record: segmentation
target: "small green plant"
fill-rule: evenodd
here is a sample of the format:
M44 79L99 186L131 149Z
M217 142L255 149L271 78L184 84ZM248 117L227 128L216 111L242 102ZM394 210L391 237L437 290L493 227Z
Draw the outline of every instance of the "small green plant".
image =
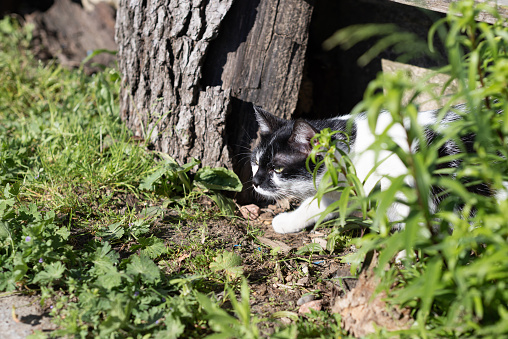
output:
M391 286L389 302L413 308L416 321L412 329L396 334L405 337L465 337L504 336L508 334L507 315L508 294L506 287L508 283L508 221L506 193L508 178L508 67L508 25L495 10L487 5L467 0L453 3L447 16L434 24L429 33L429 52L433 49L433 40L438 33L447 51L450 64L436 71L450 75L449 85L454 80L459 87L439 113L441 119L451 109L462 118L443 127L439 121L434 129L442 134L431 144L427 144L423 128L416 121L419 106L416 100L420 94L427 93L438 99L425 79L414 83L403 71L393 74L381 74L369 85L363 101L355 108L354 113L366 112L370 128L374 132L378 116L383 108L391 113L394 125L401 126L405 130L408 149L415 144L419 145L419 152L407 152L388 137L387 129L378 133L370 149L376 152L387 151L394 153L408 168L409 174L391 178L391 187L384 191L374 190L366 195L356 177L354 168L346 156L336 157L337 147L330 142L330 131L324 131L316 138L312 161L318 162L317 154L324 156L320 164L326 166L328 180L318 188L318 197L329 191L339 190L343 195L331 208L342 213L337 225L343 228L348 224L347 215L354 209L360 209L370 221L370 233L354 241L359 251L345 259L356 269L367 252L376 250L380 252L378 274L383 277L383 286L387 291ZM388 207L395 202L407 205L411 213L404 219L405 229L395 233L390 232L391 225L386 217ZM439 148L448 140L452 140L464 151L458 155L439 158ZM429 199L432 187L439 187L442 200L437 211L430 208ZM482 183L488 185L490 191L502 194L473 194L468 188ZM487 12L499 20L493 25L475 21L482 10ZM385 271L388 265L402 249L408 253L403 260L404 266L392 265ZM375 30L371 29L355 30L358 40L371 37ZM441 165L451 161L460 162L459 167L450 169ZM475 135L473 143L463 144L461 137ZM389 41L405 41L405 35L394 34ZM337 42L344 42L348 35L336 35ZM408 175L415 184L411 188L405 182ZM403 101L404 93L413 93L408 102ZM454 109L455 104L465 104L466 110Z
M240 292L241 298L239 302L231 288L226 287L228 298L233 307L233 310L237 317L234 317L214 303L206 296L202 294L197 294L197 299L206 313L206 318L212 330L218 333L208 336L208 338L248 338L253 339L261 337L257 325L261 320L251 314L250 303L250 290L244 277L242 280Z
M223 271L226 273L227 277L233 279L239 277L243 272L243 268L241 265L242 261L241 257L232 252L224 251L223 253L218 255L210 265L211 270L216 272L219 271Z
M164 160L157 166L153 173L146 177L140 185L140 189L154 190L158 193L169 197L163 205L166 206L175 201L189 196L194 190L208 195L218 206L225 215L234 216L235 204L231 199L221 194L221 191L227 191L240 192L242 189L242 184L238 177L233 171L223 168L213 168L206 166L201 168L193 175L189 174L193 168L200 164L199 160L193 159L188 163L181 166L172 158L166 154L161 154Z

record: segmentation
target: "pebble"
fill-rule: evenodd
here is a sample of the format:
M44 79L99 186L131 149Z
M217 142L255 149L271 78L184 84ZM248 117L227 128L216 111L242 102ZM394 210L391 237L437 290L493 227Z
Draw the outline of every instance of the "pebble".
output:
M254 220L258 218L260 214L260 209L257 205L253 204L251 204L249 205L241 206L240 211L242 215L245 219Z
M284 317L282 318L279 319L279 320L282 324L287 325L291 324L291 322L292 322L290 318Z
M327 240L322 238L314 238L313 240L312 238L312 243L316 243L320 245L323 249L326 249L327 244Z
M301 263L302 272L304 275L308 275L309 273L309 269L308 264L304 263L302 265Z
M314 300L315 298L316 297L312 294L307 294L298 299L297 304L299 306L300 306L306 303Z
M315 300L308 302L300 306L299 310L299 314L306 314L311 312L311 309L313 309L317 311L320 311L322 308L322 304L323 300Z

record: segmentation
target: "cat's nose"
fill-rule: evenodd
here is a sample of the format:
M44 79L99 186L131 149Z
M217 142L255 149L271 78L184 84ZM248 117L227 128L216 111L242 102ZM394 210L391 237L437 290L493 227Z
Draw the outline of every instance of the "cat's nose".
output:
M260 176L256 175L252 178L252 183L254 187L258 187L261 183L261 181Z

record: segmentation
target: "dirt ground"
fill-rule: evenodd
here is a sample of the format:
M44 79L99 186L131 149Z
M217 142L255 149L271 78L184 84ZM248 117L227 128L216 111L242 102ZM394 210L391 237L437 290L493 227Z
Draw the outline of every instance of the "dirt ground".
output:
M351 276L349 265L340 262L342 256L352 249L344 249L343 253L325 254L328 252L298 254L297 250L306 245L316 243L326 247L326 237L329 230L306 231L295 234L279 234L274 232L271 225L272 217L286 209L274 205L270 205L261 210L260 216L254 220L230 219L207 220L206 232L202 234L202 241L215 240L214 247L231 251L241 256L243 268L251 289L251 307L254 314L260 317L267 317L278 311L301 312L301 304L314 300L322 310L330 310L337 296L342 296L355 287L357 280ZM168 246L185 244L195 231L189 226L183 226L177 231L165 230L161 223L157 236L165 239ZM185 261L200 253L187 253L188 257L178 265L185 271ZM267 261L266 254L271 254ZM290 319L282 319L283 322ZM175 271L174 267L170 270Z
M40 298L37 296L28 296L20 294L10 294L4 293L0 295L0 338L13 339L24 338L31 334L36 330L44 332L55 330L55 325L51 323L49 316L44 312L40 306Z

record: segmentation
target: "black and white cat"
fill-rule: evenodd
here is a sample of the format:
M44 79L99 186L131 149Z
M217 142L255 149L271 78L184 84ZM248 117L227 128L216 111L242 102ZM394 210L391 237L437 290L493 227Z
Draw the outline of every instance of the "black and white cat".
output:
M272 223L273 229L279 233L291 233L298 232L316 223L319 214L340 197L336 195L325 195L319 203L314 197L316 193L312 175L306 168L306 160L312 148L311 139L316 133L325 128L329 128L334 131L340 131L349 135L349 149L344 149L354 164L357 176L363 183L366 194L380 183L382 191L390 185L390 178L407 174L407 168L396 155L385 150L377 154L368 148L375 142L375 137L371 131L365 114L343 116L322 120L283 120L258 107L254 106L257 121L259 125L260 141L250 156L253 176L252 183L255 191L264 197L277 200L285 198L301 199L301 205L296 210L276 215ZM403 149L409 151L406 132L402 126L395 124L388 130L388 136ZM405 204L395 203L389 208L388 217L389 221L397 221L407 216L410 210ZM435 125L438 111L419 112L418 122L422 127ZM381 112L377 121L376 133L380 133L390 126L392 120L390 112ZM446 141L439 150L440 156L456 154L461 150L454 141ZM437 132L430 128L425 128L425 135L429 143L437 136ZM446 125L460 116L450 111L441 122ZM476 190L481 194L488 195L493 194L487 185L477 185ZM325 170L323 166L318 173L317 182L321 180ZM472 141L463 140L466 149L472 147ZM458 163L448 162L446 166L457 167ZM407 176L406 184L412 185L411 177ZM344 134L338 133L333 137L344 138ZM457 106L456 109L464 110L464 106ZM431 204L436 204L437 200L431 200ZM417 144L411 151L417 151ZM327 217L333 218L334 214ZM375 168L374 172L369 174Z

